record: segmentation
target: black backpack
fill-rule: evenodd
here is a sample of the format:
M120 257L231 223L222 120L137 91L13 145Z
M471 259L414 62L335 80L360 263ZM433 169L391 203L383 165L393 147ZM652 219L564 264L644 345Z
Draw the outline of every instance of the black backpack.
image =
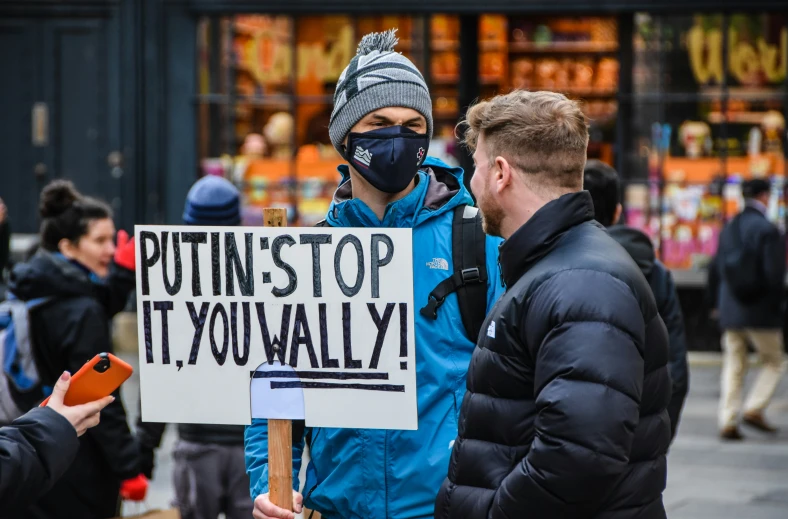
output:
M468 338L475 343L486 315L487 307L487 287L488 275L486 265L486 236L482 229L481 214L477 208L465 205L454 208L452 228L452 259L454 267L454 273L440 283L430 292L428 300L419 313L426 318L437 319L437 312L449 294L456 292L458 299L462 321ZM329 224L323 219L316 226L325 228Z
M760 253L756 248L745 244L741 234L741 213L731 221L728 230L733 248L724 252L721 259L722 275L737 300L744 303L748 303L758 299L762 296L765 288L764 276Z

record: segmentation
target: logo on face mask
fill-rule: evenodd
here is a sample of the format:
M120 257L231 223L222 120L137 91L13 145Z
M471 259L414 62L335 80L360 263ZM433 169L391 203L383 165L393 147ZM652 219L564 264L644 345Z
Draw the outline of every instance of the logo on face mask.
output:
M372 159L372 153L367 150L363 149L362 147L358 146L355 150L354 159L355 159L367 166L369 166Z
M425 149L420 147L417 153L417 165L420 164L425 154Z

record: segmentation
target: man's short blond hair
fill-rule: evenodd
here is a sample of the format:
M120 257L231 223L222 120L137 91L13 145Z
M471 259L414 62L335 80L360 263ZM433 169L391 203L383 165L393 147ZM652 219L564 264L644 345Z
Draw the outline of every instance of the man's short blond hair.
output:
M543 91L533 92L517 90L505 95L500 95L470 107L466 116L467 129L464 137L465 145L475 151L479 136L483 136L486 150L491 162L498 156L505 158L524 178L528 186L547 195L581 190L589 136L587 121L577 102L571 100L561 94Z

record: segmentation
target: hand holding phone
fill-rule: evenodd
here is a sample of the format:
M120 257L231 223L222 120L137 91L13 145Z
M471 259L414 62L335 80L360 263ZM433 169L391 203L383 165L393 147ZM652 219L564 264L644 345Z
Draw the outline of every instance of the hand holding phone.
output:
M65 396L70 386L71 376L68 372L64 372L59 379L53 389L52 395L48 400L47 406L68 420L70 424L74 427L78 436L82 436L88 429L98 425L100 418L100 413L102 409L114 401L114 396L108 396L98 400L75 406L66 406L63 402Z
M81 367L78 372L71 377L70 385L63 399L64 406L76 406L99 400L112 394L124 382L133 374L133 368L128 364L110 353L100 353ZM51 396L41 402L42 407L47 405L50 400Z

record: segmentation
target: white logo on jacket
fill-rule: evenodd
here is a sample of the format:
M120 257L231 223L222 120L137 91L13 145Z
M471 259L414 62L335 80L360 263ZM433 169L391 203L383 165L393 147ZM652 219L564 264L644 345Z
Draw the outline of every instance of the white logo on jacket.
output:
M431 269L435 269L444 270L448 271L449 269L448 261L443 258L433 258L433 260L425 264Z
M491 322L488 327L487 331L487 335L488 337L495 338L496 334L496 330L495 321L491 321Z

